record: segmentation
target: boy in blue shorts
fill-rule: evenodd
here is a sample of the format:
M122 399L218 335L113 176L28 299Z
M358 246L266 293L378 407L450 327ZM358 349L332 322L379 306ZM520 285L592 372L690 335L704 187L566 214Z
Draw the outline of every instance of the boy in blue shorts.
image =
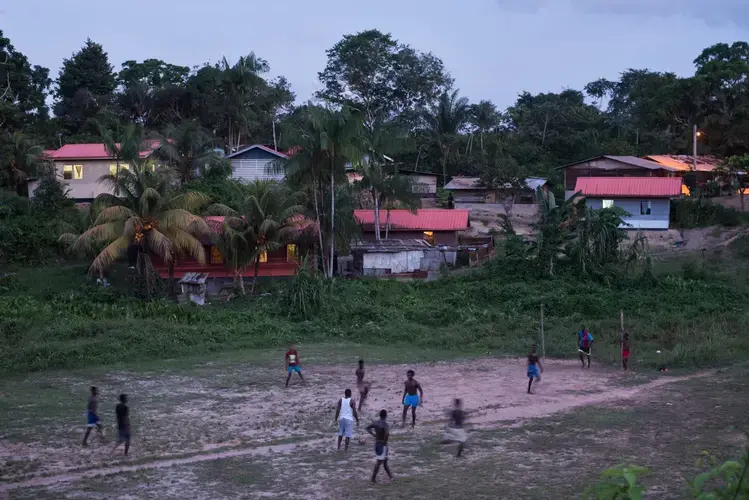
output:
M86 415L87 419L87 427L82 446L87 446L87 442L90 434L93 428L96 428L101 438L104 438L102 425L99 417L98 416L98 391L97 387L90 387L91 396L88 399Z
M299 356L293 343L289 348L285 355L285 359L288 375L285 384L287 388L293 372L295 372L299 375L300 379L304 382L301 370Z
M578 333L578 345L579 357L581 361L583 370L585 367L585 358L587 358L587 367L590 368L591 366L591 348L593 341L593 337L587 330L583 325Z
M403 397L403 405L404 405L402 417L403 424L405 425L407 415L409 407L411 408L412 418L412 428L415 427L416 415L416 409L420 402L423 401L423 390L419 382L414 379L415 372L412 370L407 370L407 380L405 381L405 385ZM417 390L419 394L417 396Z
M533 394L531 387L534 380L540 381L540 373L544 372L537 352L537 344L533 344L531 352L528 356L527 367L527 375L529 379L527 394Z

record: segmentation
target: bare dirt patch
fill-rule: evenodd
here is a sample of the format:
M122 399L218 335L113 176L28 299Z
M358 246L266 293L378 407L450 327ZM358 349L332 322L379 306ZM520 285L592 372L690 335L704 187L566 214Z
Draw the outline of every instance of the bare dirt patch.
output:
M255 480L256 473L236 472L246 479L237 486L260 491L263 482L275 494L286 489L284 478L304 470L310 486L325 491L324 486L344 458L334 452L334 410L336 401L347 387L355 391L354 362L344 365L305 365L306 385L294 378L289 389L283 388L284 371L262 366L205 366L190 376L181 373L139 374L128 371L113 372L100 385L105 423L112 434L114 400L121 391L130 394L134 429L132 456L126 459L111 452L111 441L100 443L94 438L91 448L80 448L83 427L82 406L88 381L73 376L46 381L36 399L21 405L17 421L0 448L0 492L38 487L76 491L76 484L85 484L97 475L154 475L153 492L167 490L173 476L156 470L204 470L210 462L222 463L227 460L264 464L264 481ZM549 360L535 395L526 395L525 360L501 360L486 358L463 362L442 362L367 366L367 377L372 383L372 392L363 410L362 422L370 421L380 409L388 409L398 444L394 449L394 459L416 449L417 453L408 459L415 474L451 458L434 443L444 422L445 412L454 397L463 398L477 432L500 427L517 428L524 420L544 417L583 406L598 405L637 396L647 387L658 387L672 379L660 379L643 386L649 378L602 369L582 370L577 362ZM416 369L416 377L425 388L425 402L419 409L416 430L399 427L403 381L408 368ZM353 449L345 467L365 478L371 465L370 445ZM489 448L477 447L472 457L474 461L505 446L498 442ZM52 396L45 400L45 390Z

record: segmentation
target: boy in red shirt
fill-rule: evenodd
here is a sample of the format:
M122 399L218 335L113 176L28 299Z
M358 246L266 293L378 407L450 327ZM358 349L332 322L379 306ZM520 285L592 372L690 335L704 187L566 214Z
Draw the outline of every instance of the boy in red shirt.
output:
M299 375L300 379L304 382L301 370L299 356L296 350L295 345L291 344L289 348L285 355L285 361L287 369L288 374L285 385L287 388L293 372L295 372Z
M629 361L631 350L630 344L629 333L624 332L621 342L622 352L622 364L623 368L627 373L630 370L629 365Z

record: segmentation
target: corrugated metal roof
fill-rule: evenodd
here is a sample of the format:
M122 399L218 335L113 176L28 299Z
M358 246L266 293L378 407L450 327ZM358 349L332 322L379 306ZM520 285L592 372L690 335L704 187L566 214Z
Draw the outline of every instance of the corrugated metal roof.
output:
M615 161L639 168L643 168L651 170L660 170L664 168L664 166L652 161L634 156L601 155L601 156L594 157L582 160L561 166L556 168L562 169L582 164L601 159L607 159Z
M692 155L650 155L645 157L673 171L692 171L693 159ZM714 156L704 155L696 157L696 171L706 172L710 172L719 166L722 162L720 158Z
M394 253L406 251L422 250L432 248L430 244L424 240L416 239L387 239L389 240L369 241L355 241L350 244L350 251L357 251L371 253Z
M413 213L407 210L390 210L390 231L404 230L449 231L464 230L469 227L468 222L469 211L456 209L421 209ZM354 211L355 218L367 229L374 229L374 210L359 209ZM387 220L387 210L380 210L380 225L384 230Z
M50 152L49 156L54 160L112 159L114 158L106 149L104 143L91 143L87 144L67 144L56 150ZM158 142L154 141L147 144L147 149L140 152L140 157L144 158L149 156L158 146Z
M444 189L449 190L465 190L484 189L485 187L481 185L481 180L477 177L468 177L456 176L451 179L451 181L444 186Z
M580 192L585 196L592 197L608 196L613 197L633 197L660 198L675 197L681 195L682 179L678 177L579 177L576 182L575 191Z
M534 191L540 188L548 182L547 179L538 177L528 177L524 180L524 184L530 189Z

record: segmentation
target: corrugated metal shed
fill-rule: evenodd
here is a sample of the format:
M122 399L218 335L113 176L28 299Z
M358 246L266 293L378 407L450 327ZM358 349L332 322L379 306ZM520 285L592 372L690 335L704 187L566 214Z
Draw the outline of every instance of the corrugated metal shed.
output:
M591 162L596 160L607 159L625 164L630 166L652 170L670 169L656 162L634 156L601 155L601 156L594 157L582 160L556 168L562 169Z
M527 177L524 181L525 185L530 189L534 191L540 188L548 182L546 178L532 177Z
M482 186L480 178L476 177L464 177L458 176L452 178L451 181L444 186L444 190L467 190L486 189L485 186Z
M693 162L693 157L690 155L651 155L645 157L657 163L669 170L682 172L692 170ZM722 163L721 159L714 156L705 155L701 156L699 154L696 158L696 171L701 172L711 172Z
M576 182L575 191L587 197L630 197L653 198L666 198L680 196L682 189L682 179L678 177L579 177Z
M407 210L390 210L390 230L420 230L443 231L458 231L468 229L469 225L468 221L469 211L457 209L420 209L414 213ZM362 226L374 228L374 210L366 210L360 209L354 211L354 216ZM380 210L380 225L384 230L387 220L387 214L386 210Z
M350 248L350 252L385 253L395 253L409 251L422 250L432 248L430 244L424 240L414 239L387 239L389 240L369 241L356 241L351 243Z

